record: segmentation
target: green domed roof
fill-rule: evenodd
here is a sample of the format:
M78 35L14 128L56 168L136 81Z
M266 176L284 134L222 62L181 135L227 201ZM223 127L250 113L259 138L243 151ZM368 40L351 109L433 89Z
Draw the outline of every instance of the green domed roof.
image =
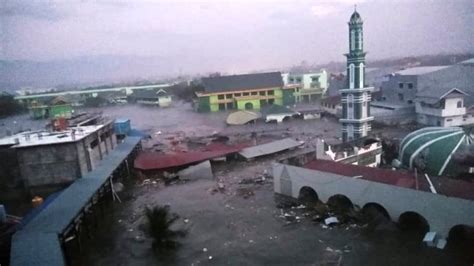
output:
M413 132L407 135L400 144L399 157L400 161L404 167L411 169L415 167L422 168L427 173L431 175L449 175L454 173L455 169L452 160L452 156L459 148L469 144L471 139L462 128L456 127L428 127Z

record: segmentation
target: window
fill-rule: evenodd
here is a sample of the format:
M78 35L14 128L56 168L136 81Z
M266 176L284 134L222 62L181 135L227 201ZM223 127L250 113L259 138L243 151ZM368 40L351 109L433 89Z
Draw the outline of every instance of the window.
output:
M265 91L261 91L258 93L262 96L265 96Z
M398 96L399 100L402 101L404 100L404 95L401 93L399 93Z
M231 99L232 98L232 94L226 94L226 99Z
M407 84L408 88L409 89L413 89L413 83L409 83Z
M289 82L294 82L294 79L293 78L289 78Z
M296 82L300 83L301 82L301 78L296 78Z
M234 96L236 97L240 97L241 95L241 93L235 93Z
M350 49L351 51L355 50L355 32L353 29L350 33Z
M225 110L225 104L223 103L221 103L217 106L219 106L219 110Z
M457 108L462 108L463 106L461 105L463 105L462 101L458 101L457 104Z
M353 107L353 103L351 102L349 102L348 105L349 108L352 108Z
M450 122L452 121L452 119L448 119L445 121Z
M269 105L274 104L274 99L269 99L268 102L268 104L271 104Z
M224 95L218 95L218 99L220 100L224 99Z
M231 102L226 104L227 109L233 109L233 103Z
M98 139L93 140L90 144L90 147L93 149L99 144Z
M362 50L362 45L363 41L362 36L362 31L358 31L358 49Z
M349 77L350 83L349 85L351 89L354 88L354 84L355 80L354 82L355 76L354 78L355 72L355 68L354 64L350 64L349 69Z
M359 68L359 87L362 88L364 87L364 64L362 63L360 63Z
M271 90L266 93L269 95L274 95L274 91L272 90Z
M311 77L312 82L316 82L319 81L319 77Z
M399 83L399 87L401 90L404 86L404 84L403 83Z
M267 103L267 101L265 100L260 100L260 105L261 107L266 105Z
M249 96L249 93L247 92L242 94L244 95L242 96Z
M251 95L258 95L258 92L251 92Z

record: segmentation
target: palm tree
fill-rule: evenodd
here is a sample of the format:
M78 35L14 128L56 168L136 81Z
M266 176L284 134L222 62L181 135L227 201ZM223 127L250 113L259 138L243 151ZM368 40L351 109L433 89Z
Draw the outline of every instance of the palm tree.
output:
M150 236L154 239L152 246L156 251L167 249L173 249L178 247L179 243L177 240L177 238L185 236L186 231L182 230L172 230L171 227L174 222L179 218L179 216L169 211L169 206L155 206L151 208L147 206L145 210L148 222L147 231Z

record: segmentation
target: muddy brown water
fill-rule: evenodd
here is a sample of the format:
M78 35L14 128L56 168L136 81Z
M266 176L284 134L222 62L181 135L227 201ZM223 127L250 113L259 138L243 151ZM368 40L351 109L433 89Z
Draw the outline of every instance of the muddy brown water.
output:
M115 204L115 208L107 217L93 239L89 244L80 261L76 261L76 265L472 265L474 258L467 250L454 250L449 248L442 250L425 247L421 242L420 236L401 232L392 224L379 227L376 232L357 226L342 225L331 228L325 228L304 215L309 211L302 209L284 209L283 212L295 212L297 216L301 217L300 222L289 223L280 217L282 210L276 208L279 202L274 196L272 180L267 178L263 184L239 184L240 180L257 176L270 167L271 159L249 163L238 162L215 167L216 176L225 184L225 190L221 192L211 192L216 185L216 180L200 180L166 186L159 184L141 185L140 181L132 181L123 195L125 201L121 204ZM180 240L181 246L173 253L157 255L151 251L151 240L140 230L144 223L143 210L146 205L166 204L181 217L174 226L188 230L188 235ZM253 191L249 196L243 196L238 190Z
M216 180L201 180L166 186L157 184L141 185L141 181L128 180L126 191L121 194L123 203L114 203L93 233L94 237L84 243L85 249L81 254L74 250L74 265L361 265L474 265L474 254L468 249L447 248L443 250L428 248L420 244L420 239L397 231L392 224L375 232L356 227L340 226L328 229L304 216L305 210L283 210L296 212L303 218L298 222L289 224L280 217L281 213L274 195L272 180L266 180L264 184L238 184L243 178L252 178L269 168L274 157L249 163L231 163L215 166L216 177L225 183L225 192L210 192L216 185ZM289 132L290 136L304 140L316 137L333 138L338 137L339 126L335 118L309 121L292 121L280 124L260 124L237 127L227 127L224 123L227 113L201 114L194 112L189 104L177 103L174 108L160 109L130 105L93 109L113 118L131 118L133 126L150 133L156 141L181 131L187 136L207 136L216 131L226 134L250 133L256 131L265 131L276 136ZM143 212L145 205L169 204L172 211L182 216L175 226L188 229L188 235L181 240L181 247L169 254L156 256L151 249L151 240L140 230L144 223ZM47 121L30 121L26 115L0 120L1 135L8 129L41 128ZM406 134L402 129L385 130L398 138Z

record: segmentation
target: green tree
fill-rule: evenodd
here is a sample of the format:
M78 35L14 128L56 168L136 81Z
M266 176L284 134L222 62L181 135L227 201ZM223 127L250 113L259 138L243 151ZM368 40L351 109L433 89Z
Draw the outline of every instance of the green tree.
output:
M11 116L9 115L17 114L23 111L24 109L14 98L12 95L5 93L0 93L0 117Z
M175 223L179 216L173 213L170 213L169 206L157 206L150 208L148 207L144 210L148 221L146 230L149 235L154 240L152 246L155 251L161 251L165 249L173 249L179 246L178 238L185 236L186 231L182 230L174 230L170 227Z
M103 98L98 96L99 97L94 97L86 98L85 103L84 101L84 106L89 107L97 107L102 106L106 104L107 104L107 100Z

